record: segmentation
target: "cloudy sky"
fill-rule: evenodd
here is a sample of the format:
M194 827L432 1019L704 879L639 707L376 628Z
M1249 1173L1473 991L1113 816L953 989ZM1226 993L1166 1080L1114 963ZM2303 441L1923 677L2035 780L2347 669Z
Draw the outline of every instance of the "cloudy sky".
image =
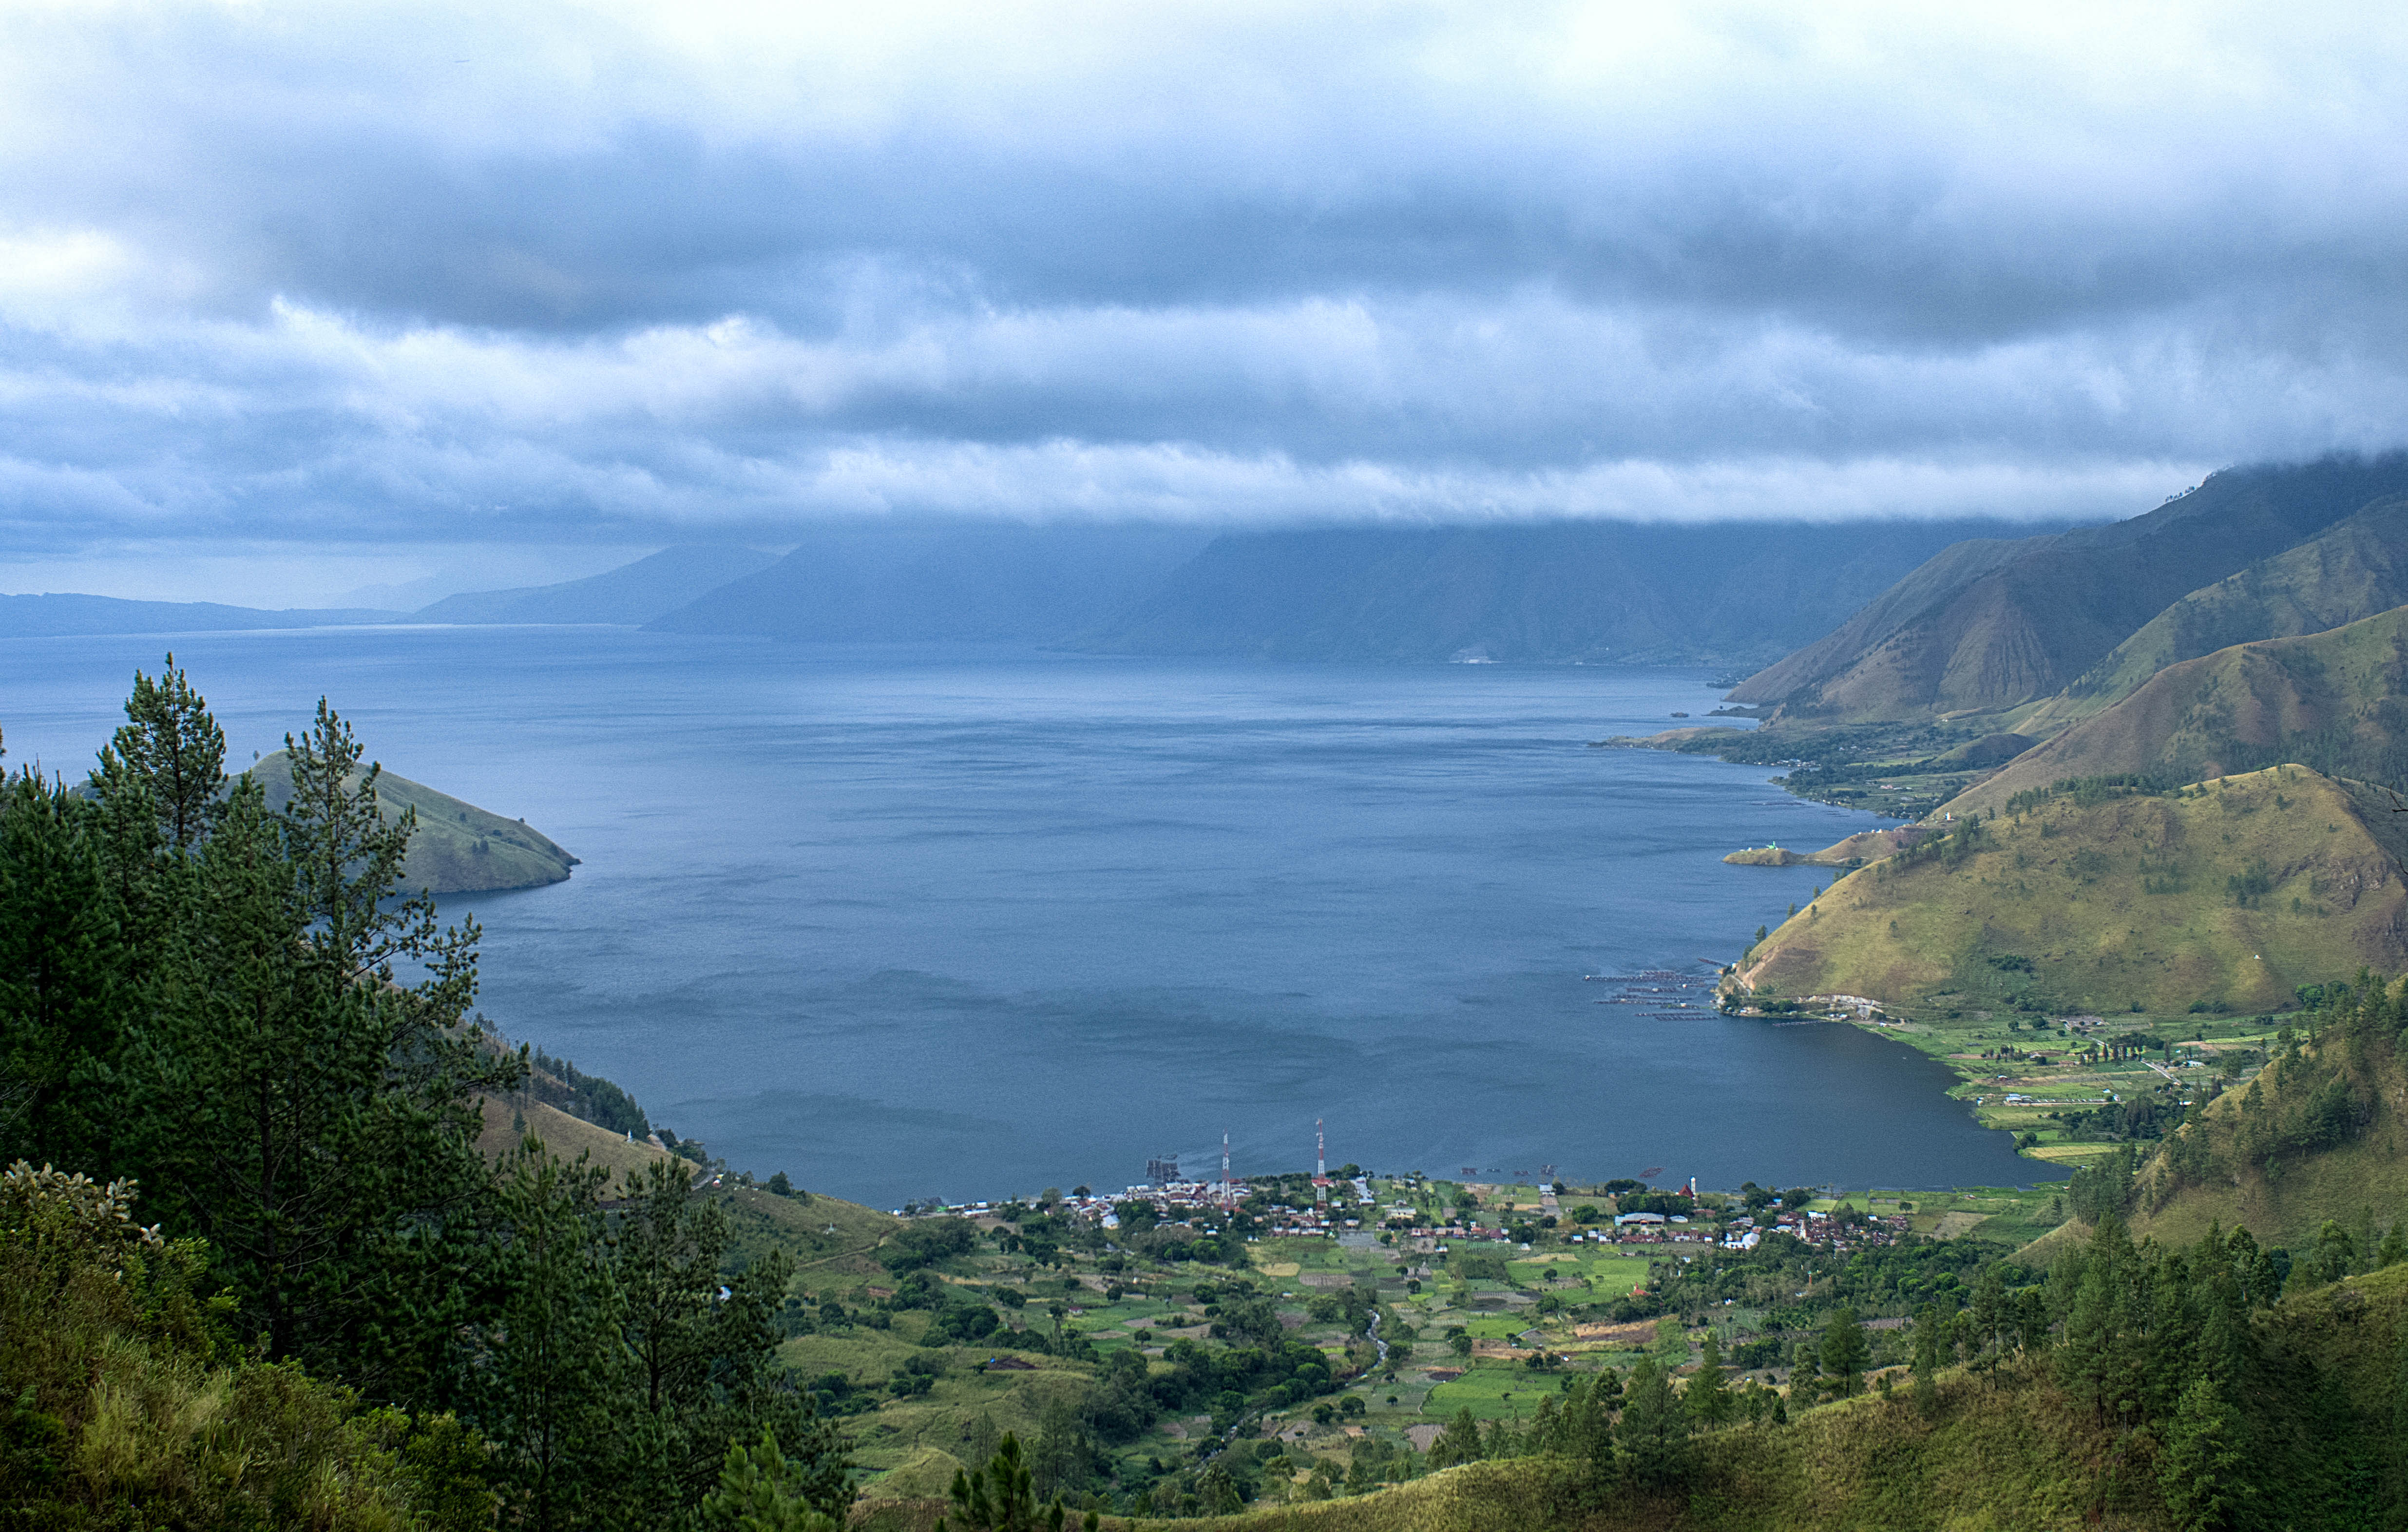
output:
M0 587L307 602L364 581L476 568L488 582L582 573L671 539L730 536L769 544L810 519L895 513L1195 521L2131 513L2230 462L2408 442L2408 21L2377 6L1963 7L1114 4L410 6L145 4L0 7Z

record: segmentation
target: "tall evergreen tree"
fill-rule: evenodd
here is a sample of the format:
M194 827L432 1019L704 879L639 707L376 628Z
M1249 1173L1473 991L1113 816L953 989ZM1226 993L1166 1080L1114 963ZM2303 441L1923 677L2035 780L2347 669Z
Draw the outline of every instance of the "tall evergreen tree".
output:
M1819 1359L1823 1372L1833 1380L1837 1391L1842 1398L1855 1396L1860 1385L1859 1382L1870 1354L1863 1328L1853 1307L1843 1306L1834 1310L1828 1320L1819 1349Z
M101 752L94 782L103 796L128 797L136 785L154 816L158 843L171 854L189 855L197 850L223 810L225 739L222 729L170 653L157 680L137 670L124 710L128 719Z
M2169 1511L2183 1532L2213 1532L2232 1525L2237 1507L2242 1456L2240 1421L2213 1381L2202 1377L2186 1390L2168 1429L2160 1459L2159 1486Z
M581 1162L567 1166L530 1138L511 1156L500 1186L499 1210L506 1241L499 1277L502 1300L477 1363L477 1417L493 1446L509 1521L537 1532L566 1532L625 1525L616 1403L626 1396L620 1293L612 1278L599 1196L609 1174Z
M106 1175L119 1174L122 1122L117 1084L132 998L125 981L120 908L106 886L97 819L91 805L61 787L23 771L0 785L0 1162L21 1156Z
M1615 1439L1627 1478L1643 1488L1656 1489L1670 1485L1685 1469L1690 1417L1653 1359L1641 1357L1629 1375Z
M1915 1315L1914 1350L1912 1367L1914 1400L1918 1411L1928 1418L1937 1412L1939 1403L1936 1378L1941 1364L1943 1326L1940 1307L1934 1304L1924 1304Z
M1718 1425L1727 1422L1732 1414L1732 1399L1727 1385L1722 1354L1718 1340L1712 1328L1708 1327L1702 1344L1701 1360L1698 1369L1687 1385L1684 1397L1684 1407L1697 1421L1711 1425Z

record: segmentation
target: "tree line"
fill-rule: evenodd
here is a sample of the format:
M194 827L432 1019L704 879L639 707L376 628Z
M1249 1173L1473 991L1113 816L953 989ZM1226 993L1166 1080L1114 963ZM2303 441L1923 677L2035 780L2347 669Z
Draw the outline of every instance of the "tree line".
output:
M0 1207L0 1280L9 1316L0 1334L0 1399L14 1401L0 1463L0 1505L24 1525L375 1525L376 1507L402 1506L424 1525L581 1528L736 1525L756 1501L823 1515L852 1496L838 1439L772 1358L787 1268L775 1257L728 1278L724 1215L666 1163L613 1194L606 1172L523 1143L497 1167L476 1149L482 1100L521 1087L529 1060L501 1048L474 1012L479 932L401 886L414 813L388 819L352 727L322 699L307 730L287 738L293 791L279 808L249 774L227 774L223 733L171 655L160 676L136 675L122 725L79 784L19 770L0 789L0 1161L18 1162ZM205 1471L238 1441L328 1470L293 1493L326 1502L308 1509L268 1481ZM223 1405L126 1416L125 1389ZM44 1334L46 1304L64 1304L77 1322Z

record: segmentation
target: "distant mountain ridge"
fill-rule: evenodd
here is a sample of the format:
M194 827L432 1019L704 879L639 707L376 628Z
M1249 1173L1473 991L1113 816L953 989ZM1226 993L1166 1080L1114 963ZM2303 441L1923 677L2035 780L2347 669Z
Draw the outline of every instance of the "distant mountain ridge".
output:
M474 624L601 624L639 625L683 607L709 593L774 563L776 556L749 548L723 545L677 545L595 576L550 585L458 594L436 602L411 614L413 622Z
M1677 526L1599 522L1435 528L1352 527L1226 533L1112 622L1069 639L1064 647L1090 652L1231 655L1301 660L1761 664L1808 642L1928 560L1981 558L1963 550L2022 544L1979 540L2023 528L1992 519L1942 522L1728 523Z
M720 586L646 624L658 631L752 636L809 642L1010 641L1050 643L1109 620L1193 555L1210 537L1205 531L1153 524L1032 524L1014 523L862 522L814 525L792 551L761 570Z
M78 594L0 595L0 637L28 637L240 631L386 623L408 621L402 613L365 609L294 609L272 610L217 604L143 601Z
M2371 458L2332 457L2312 464L2263 465L2219 472L2186 495L2140 517L2013 544L1950 549L1817 642L1749 679L1730 694L1734 703L1779 707L1778 720L1806 724L1898 721L2003 711L2049 697L2100 664L2112 651L2183 597L2300 544L2378 500L2408 493L2408 452Z

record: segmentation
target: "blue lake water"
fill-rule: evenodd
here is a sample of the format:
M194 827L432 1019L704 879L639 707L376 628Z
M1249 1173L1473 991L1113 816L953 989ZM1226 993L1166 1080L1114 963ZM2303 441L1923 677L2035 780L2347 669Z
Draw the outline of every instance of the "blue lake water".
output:
M1225 1132L1240 1172L1309 1166L1315 1119L1326 1120L1332 1162L1445 1175L1556 1167L1560 1175L1917 1186L2030 1181L2038 1170L1947 1097L1941 1066L1852 1027L1650 1017L1582 977L1723 961L1829 877L1824 870L1727 867L1718 858L1742 844L1822 845L1877 821L1784 795L1761 767L1584 745L1715 705L1702 670L1471 666L1383 667L1093 658L984 649L821 649L587 629L414 629L190 636L173 643L245 761L301 726L323 692L391 769L537 826L585 860L565 885L451 901L484 923L483 1010L506 1031L627 1086L653 1118L744 1167L881 1205L1131 1182L1156 1153L1216 1167ZM82 773L113 725L136 665L154 669L166 639L18 640L0 658L0 714L9 762Z

